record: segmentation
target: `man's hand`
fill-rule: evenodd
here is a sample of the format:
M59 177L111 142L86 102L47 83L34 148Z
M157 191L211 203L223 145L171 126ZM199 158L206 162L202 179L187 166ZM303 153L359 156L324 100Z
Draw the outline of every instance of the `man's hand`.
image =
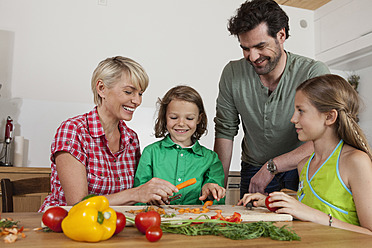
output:
M249 193L260 193L264 194L265 193L264 191L267 186L272 180L275 177L267 170L266 165L268 163L265 163L261 168L251 179L249 187Z

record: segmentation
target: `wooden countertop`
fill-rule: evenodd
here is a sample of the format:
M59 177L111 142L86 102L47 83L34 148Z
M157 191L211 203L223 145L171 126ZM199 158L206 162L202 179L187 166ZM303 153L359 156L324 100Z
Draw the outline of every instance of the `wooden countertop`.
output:
M27 173L34 174L32 173L38 174L43 173L50 174L51 172L51 168L45 167L12 167L0 166L0 173Z
M159 242L150 243L135 227L127 227L118 235L113 237L108 240L95 243L89 243L72 241L62 233L45 233L41 231L32 231L33 228L40 227L42 213L2 213L1 217L9 217L20 221L19 225L31 229L25 233L27 238L19 238L14 244L4 244L1 239L1 247L16 247L39 248L48 247L48 248L59 247L154 247L175 248L180 247L190 247L194 248L203 247L211 247L215 248L222 247L283 247L349 247L369 247L372 243L372 236L308 222L295 221L291 222L278 222L277 225L281 225L285 224L292 227L301 238L301 241L276 241L269 238L260 238L252 240L231 240L223 237L209 236L189 236L165 233Z

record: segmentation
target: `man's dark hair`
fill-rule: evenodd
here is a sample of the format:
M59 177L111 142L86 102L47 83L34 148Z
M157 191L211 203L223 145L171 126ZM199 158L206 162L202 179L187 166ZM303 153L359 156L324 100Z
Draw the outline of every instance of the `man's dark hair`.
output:
M228 27L229 32L233 35L238 36L239 34L247 32L252 30L262 23L266 23L268 27L268 33L271 37L276 38L277 33L283 28L285 28L286 40L289 36L289 19L287 15L274 0L254 0L250 1L247 1L241 5L237 11L236 16L234 16L229 20Z

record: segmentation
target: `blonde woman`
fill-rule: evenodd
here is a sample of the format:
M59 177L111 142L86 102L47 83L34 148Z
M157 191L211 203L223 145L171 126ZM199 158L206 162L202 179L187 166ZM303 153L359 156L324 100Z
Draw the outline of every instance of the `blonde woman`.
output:
M39 211L44 211L46 206L54 206L73 205L89 194L104 195L109 199L110 205L125 205L140 202L144 203L168 197L179 190L167 181L155 178L137 188L133 188L134 177L140 156L140 148L137 134L124 123L131 120L134 112L142 101L142 96L148 85L149 78L141 65L131 59L119 56L112 58L108 58L99 63L93 74L91 84L96 106L91 112L71 118L63 122L58 129L51 147L51 193L45 200Z

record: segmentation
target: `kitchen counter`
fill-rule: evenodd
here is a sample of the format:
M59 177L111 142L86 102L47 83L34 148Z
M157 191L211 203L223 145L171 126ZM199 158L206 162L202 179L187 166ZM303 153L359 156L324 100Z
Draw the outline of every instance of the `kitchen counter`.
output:
M127 227L118 235L113 237L108 240L95 243L89 243L72 241L62 233L47 233L40 231L33 231L32 229L40 226L42 213L2 213L1 218L10 217L19 221L19 225L31 229L25 232L27 238L19 238L14 244L4 244L1 239L1 247L14 247L41 248L46 247L50 248L57 247L136 247L158 247L171 248L180 247L184 248L189 247L195 248L200 247L212 247L214 248L221 247L285 247L369 247L372 243L372 236L321 225L309 222L296 221L288 222L277 222L277 225L289 225L301 237L302 241L276 241L269 238L260 238L252 240L231 240L223 237L209 236L189 236L164 233L162 238L157 242L151 243L134 227Z

